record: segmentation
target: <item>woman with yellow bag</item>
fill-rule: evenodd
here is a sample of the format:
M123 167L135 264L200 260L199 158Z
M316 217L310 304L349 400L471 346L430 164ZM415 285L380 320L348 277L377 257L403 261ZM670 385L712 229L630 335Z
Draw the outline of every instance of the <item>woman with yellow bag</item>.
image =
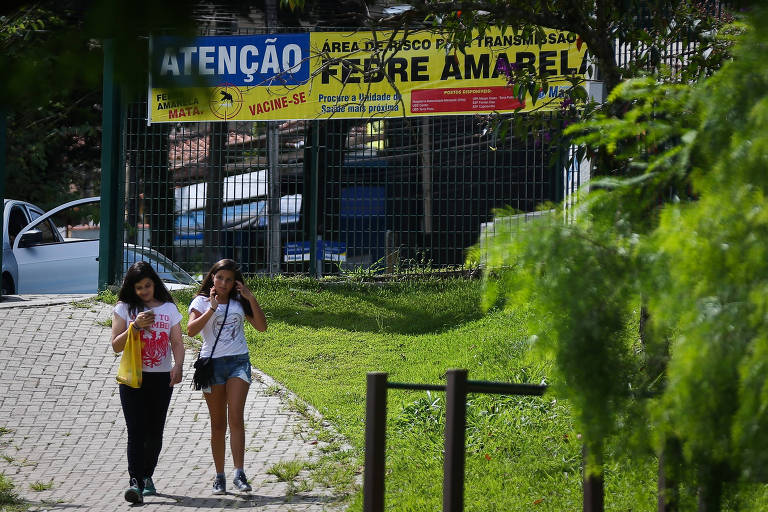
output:
M173 387L182 380L184 352L180 322L182 317L171 295L149 263L139 260L128 269L118 296L119 301L114 309L111 340L113 350L117 353L125 351L118 375L121 402L128 432L128 469L130 482L124 496L127 501L133 503L143 503L143 497L157 493L152 478L161 451L164 427ZM131 352L136 343L141 346L141 371L135 367L137 359Z

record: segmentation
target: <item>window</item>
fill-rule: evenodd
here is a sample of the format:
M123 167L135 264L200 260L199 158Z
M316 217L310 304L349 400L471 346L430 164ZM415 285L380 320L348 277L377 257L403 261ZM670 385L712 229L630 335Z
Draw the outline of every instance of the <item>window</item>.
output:
M55 226L50 219L40 224L35 229L41 230L42 236L42 243L56 243L60 241L60 237L57 235ZM41 216L45 213L35 207L28 207L28 208L32 222Z
M17 205L12 207L9 217L8 224L8 232L10 244L12 246L16 237L23 228L27 225L29 221L24 210L20 205Z

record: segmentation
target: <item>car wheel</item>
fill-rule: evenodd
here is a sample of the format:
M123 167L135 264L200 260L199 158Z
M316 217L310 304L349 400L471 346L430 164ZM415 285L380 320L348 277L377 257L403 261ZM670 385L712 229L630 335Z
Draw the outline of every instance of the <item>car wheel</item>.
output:
M6 275L3 275L2 280L2 295L10 295L15 293L15 290L13 282L10 276Z

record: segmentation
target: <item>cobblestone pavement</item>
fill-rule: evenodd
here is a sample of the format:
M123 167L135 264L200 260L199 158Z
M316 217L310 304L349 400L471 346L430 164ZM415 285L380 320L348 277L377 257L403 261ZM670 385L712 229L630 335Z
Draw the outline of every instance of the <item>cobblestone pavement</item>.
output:
M122 498L127 485L126 434L115 377L120 357L113 353L109 341L111 306L89 300L87 296L43 296L22 298L10 296L0 301L0 471L15 484L18 495L32 503L32 510L122 510L133 507ZM203 397L190 388L191 364L197 354L187 349L185 381L174 390L165 431L164 446L154 478L159 494L145 499L144 509L217 511L235 508L264 511L341 511L333 491L317 485L302 471L294 488L267 472L275 463L297 460L316 460L321 445L305 417L289 409L270 378L254 369L254 379L246 406L246 472L254 488L252 493L211 496L210 491L214 469L209 447L209 419ZM226 474L231 488L232 465L227 442ZM34 483L51 484L51 488L37 492L31 488Z

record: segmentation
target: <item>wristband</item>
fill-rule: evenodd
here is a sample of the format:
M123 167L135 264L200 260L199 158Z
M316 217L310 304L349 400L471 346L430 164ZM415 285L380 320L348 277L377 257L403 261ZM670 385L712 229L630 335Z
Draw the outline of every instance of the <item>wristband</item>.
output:
M213 312L215 312L217 308L214 308L209 306L209 308L208 309Z

